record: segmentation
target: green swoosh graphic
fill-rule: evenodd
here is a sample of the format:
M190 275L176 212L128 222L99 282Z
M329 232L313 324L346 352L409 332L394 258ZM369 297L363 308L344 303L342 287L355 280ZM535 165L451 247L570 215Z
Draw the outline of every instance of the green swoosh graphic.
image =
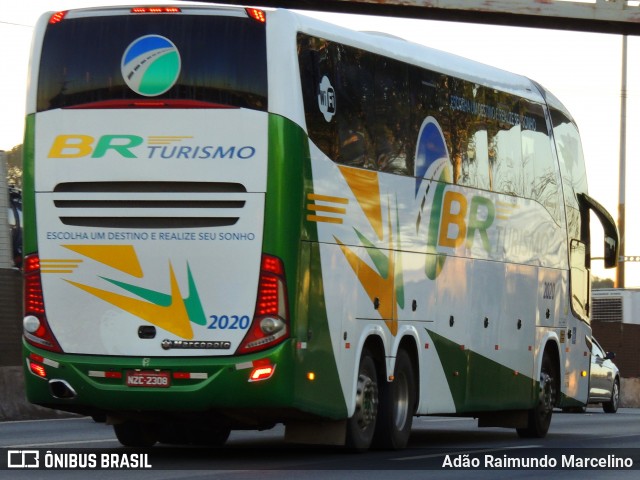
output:
M104 277L99 277L155 305L162 307L169 307L172 302L172 296L164 293ZM190 321L199 325L207 325L206 317L200 300L192 273L189 265L187 263L189 296L183 299L184 305L189 317Z

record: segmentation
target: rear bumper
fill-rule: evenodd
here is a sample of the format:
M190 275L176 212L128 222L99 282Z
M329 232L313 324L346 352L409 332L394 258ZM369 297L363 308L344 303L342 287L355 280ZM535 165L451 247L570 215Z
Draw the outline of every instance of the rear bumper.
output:
M23 341L26 392L29 402L47 407L94 416L115 415L177 415L202 414L206 412L219 416L242 417L251 425L251 412L259 410L276 423L297 416L295 407L293 373L294 366L292 341L288 340L278 346L264 352L238 357L158 358L124 357L57 354L36 348ZM126 385L127 371L140 370L168 372L170 385L166 387L131 387ZM250 376L255 367L264 365L276 367L271 377L260 381L251 381ZM35 375L29 364L33 359L44 368L44 376Z

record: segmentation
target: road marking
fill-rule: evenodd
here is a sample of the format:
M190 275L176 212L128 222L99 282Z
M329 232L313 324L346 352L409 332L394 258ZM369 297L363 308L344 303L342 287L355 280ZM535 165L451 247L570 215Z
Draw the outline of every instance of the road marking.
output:
M489 449L475 450L462 451L446 452L433 454L413 456L407 457L393 458L390 460L401 461L414 460L431 458L444 457L448 455L466 455L504 451L517 450L524 449L537 448L541 448L541 445L524 445L522 446L506 447Z
M9 445L4 445L0 446L0 448L10 448L14 449L19 448L39 448L81 444L82 445L87 444L106 443L113 442L117 442L117 440L114 436L114 438L105 439L87 440L81 440L58 442L41 443L31 444Z
M621 434L623 435L617 434L613 435L599 436L598 439L611 438L618 438L635 437L640 436L640 433L632 433L628 434Z

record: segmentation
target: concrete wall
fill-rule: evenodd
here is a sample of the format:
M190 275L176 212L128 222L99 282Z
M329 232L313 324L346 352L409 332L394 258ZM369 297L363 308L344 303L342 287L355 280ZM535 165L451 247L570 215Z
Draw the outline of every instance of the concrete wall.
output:
M11 234L8 221L9 192L7 185L7 172L6 153L0 150L0 269L5 268L9 268L13 265L12 256Z
M19 270L11 268L0 268L0 333L0 367L5 366L15 366L21 364L22 309L22 275Z
M0 422L5 421L26 420L48 418L61 418L73 416L74 415L33 405L26 400L25 393L23 368L20 366L14 366L8 367L0 367Z

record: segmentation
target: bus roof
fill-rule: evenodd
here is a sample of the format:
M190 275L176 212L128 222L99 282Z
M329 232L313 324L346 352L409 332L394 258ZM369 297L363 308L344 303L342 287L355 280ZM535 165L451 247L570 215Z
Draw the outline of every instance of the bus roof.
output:
M313 35L346 44L423 67L435 71L502 91L539 103L547 103L572 118L566 108L556 97L543 87L527 77L443 51L435 49L380 32L359 32L331 24L300 13L283 10L279 10L270 13L270 16L283 16L288 18L287 23L296 25L296 30Z
M511 94L539 103L546 103L564 113L568 118L572 118L567 109L553 94L528 77L513 73L450 53L411 42L401 38L379 32L371 32L357 31L335 25L312 17L305 13L282 9L263 9L268 13L269 22L278 23L277 30L284 34L283 30L288 30L292 36L298 31L342 43L448 75ZM239 6L191 4L185 3L178 6L181 11L197 15L201 15L221 13L225 15L244 15L244 8ZM110 7L98 7L70 10L66 18L77 18L85 16L118 15L131 10L134 6L112 6Z

